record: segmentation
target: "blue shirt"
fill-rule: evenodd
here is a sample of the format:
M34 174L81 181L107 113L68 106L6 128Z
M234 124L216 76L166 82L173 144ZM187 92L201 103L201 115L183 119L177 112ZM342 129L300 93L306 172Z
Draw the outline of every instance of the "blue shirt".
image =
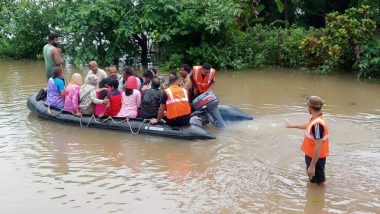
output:
M54 84L58 89L59 92L61 92L65 90L65 84L63 80L64 79L58 78L54 78L53 81L54 79Z

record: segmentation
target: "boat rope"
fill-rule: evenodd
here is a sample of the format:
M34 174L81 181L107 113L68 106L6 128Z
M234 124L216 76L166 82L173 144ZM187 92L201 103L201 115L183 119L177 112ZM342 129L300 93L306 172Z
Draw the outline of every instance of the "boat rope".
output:
M124 122L129 120L129 118L127 118L121 121L116 121L111 117L109 117L113 123L118 124L120 124Z
M131 124L128 117L125 119L120 121L116 121L110 116L101 121L101 119L97 120L94 114L93 114L90 119L88 123L84 126L83 126L82 121L83 116L80 117L80 123L81 127L87 127L89 126L92 120L93 120L97 123L104 123L109 120L111 120L112 123L119 124L126 122L127 122L128 125L132 134L139 134L144 123L145 123L150 120L148 119L144 119L141 123L137 131L135 132L134 132Z
M135 132L133 130L128 118L127 117L127 122L130 128L130 130L132 134L139 134L139 132L140 132L143 125L146 121L150 121L148 119L144 119L141 123L138 130Z
M85 127L89 127L90 124L93 119L95 119L95 117L96 116L92 115L89 121L86 125ZM82 123L82 120L83 116L81 116L80 119L80 126L83 127L84 127Z
M60 114L64 111L63 109L58 112L57 114L53 114L51 111L51 109L49 105L47 110L49 115L53 117L55 117Z

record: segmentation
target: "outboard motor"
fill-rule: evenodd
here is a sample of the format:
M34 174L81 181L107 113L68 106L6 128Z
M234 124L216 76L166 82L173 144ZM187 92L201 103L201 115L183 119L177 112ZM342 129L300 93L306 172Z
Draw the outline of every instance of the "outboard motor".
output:
M206 91L208 92L203 93L193 100L192 105L195 111L194 111L192 115L200 116L201 117L206 117L207 122L211 122L215 127L220 128L224 128L225 124L223 118L222 118L218 109L218 103L219 103L218 99L215 94L211 91Z

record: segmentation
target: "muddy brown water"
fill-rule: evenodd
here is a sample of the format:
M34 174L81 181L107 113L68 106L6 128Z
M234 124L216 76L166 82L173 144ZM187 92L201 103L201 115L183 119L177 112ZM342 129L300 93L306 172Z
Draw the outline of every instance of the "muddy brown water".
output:
M304 72L273 68L262 71L218 72L215 91L223 104L234 105L255 116L253 121L232 123L224 130L216 130L210 126L206 128L218 138L210 141L190 141L80 127L56 123L39 119L26 108L26 98L46 85L42 62L0 61L0 192L0 213L295 213L380 213L380 84L358 80L349 75L337 74L326 76L317 76ZM304 131L284 128L284 118L301 123L306 122L309 117L305 107L305 98L313 94L323 97L327 101L324 111L328 118L331 138L331 153L326 166L327 182L324 188L308 184L300 144ZM75 71L84 72L80 68L68 67L66 76Z

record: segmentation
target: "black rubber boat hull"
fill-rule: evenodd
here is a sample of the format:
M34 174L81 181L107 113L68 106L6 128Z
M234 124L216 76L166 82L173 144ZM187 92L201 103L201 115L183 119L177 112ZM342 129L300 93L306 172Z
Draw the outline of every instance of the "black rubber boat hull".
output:
M218 105L218 107L220 114L222 117L224 121L238 121L253 120L253 116L250 115L246 113L235 107L226 105Z
M200 139L204 140L209 139L215 139L215 137L210 134L205 130L199 126L191 125L180 127L171 127L166 125L160 124L152 125L148 123L143 123L142 119L130 119L129 122L122 122L125 118L114 118L101 123L96 121L90 116L85 116L81 118L75 116L70 113L64 112L60 113L60 111L56 109L52 108L50 109L51 115L48 111L48 108L43 101L36 101L36 93L28 98L27 102L27 106L30 111L34 113L40 118L46 119L62 123L69 123L74 124L80 126L80 125L97 128L125 131L129 133L134 132L138 132L141 134L146 134L157 135L165 137L177 138L186 139ZM97 118L98 121L101 120Z

